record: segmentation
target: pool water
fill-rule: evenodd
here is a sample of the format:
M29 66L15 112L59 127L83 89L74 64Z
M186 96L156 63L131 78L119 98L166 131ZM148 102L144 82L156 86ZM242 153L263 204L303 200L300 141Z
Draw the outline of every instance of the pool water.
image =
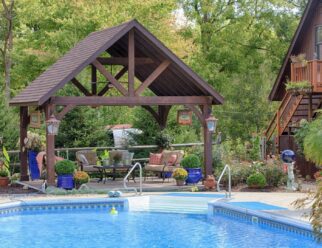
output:
M65 212L60 210L51 212L25 213L0 218L0 247L13 247L17 248L24 247L43 248L50 247L74 247L83 248L93 247L97 248L102 247L138 247L142 248L165 247L179 248L183 247L196 248L200 247L237 248L248 247L265 248L269 247L298 248L322 247L308 238L291 233L234 220L221 216L208 220L206 215L171 214L140 212L121 212L117 215L111 215L105 210L89 210L85 211L79 210Z

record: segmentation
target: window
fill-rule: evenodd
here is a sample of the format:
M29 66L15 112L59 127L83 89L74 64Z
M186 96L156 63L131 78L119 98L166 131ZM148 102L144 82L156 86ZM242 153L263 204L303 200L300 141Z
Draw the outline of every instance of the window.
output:
M318 26L316 29L315 40L316 54L316 58L319 59L321 58L322 52L322 26Z

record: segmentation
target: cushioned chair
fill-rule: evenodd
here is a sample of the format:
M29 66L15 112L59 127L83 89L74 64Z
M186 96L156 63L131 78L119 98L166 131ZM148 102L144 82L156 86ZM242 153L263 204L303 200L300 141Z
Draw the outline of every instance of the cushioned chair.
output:
M97 165L98 158L96 152L91 150L83 150L81 151L77 151L76 154L76 159L78 164L82 171L84 171L88 173L97 172L99 171L95 168L93 167Z
M173 172L175 169L180 167L180 163L183 157L184 153L184 151L180 150L176 150L172 151L164 150L162 153L161 159L161 163L159 164L153 164L149 163L145 165L144 170L145 170L145 174L148 172L155 172L161 175L164 182L166 172ZM170 163L168 162L173 158L172 154L176 156L175 160Z

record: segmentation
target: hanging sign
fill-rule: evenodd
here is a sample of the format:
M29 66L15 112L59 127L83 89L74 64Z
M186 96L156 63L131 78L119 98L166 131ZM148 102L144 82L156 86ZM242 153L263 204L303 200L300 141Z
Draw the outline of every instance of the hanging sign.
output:
M41 126L41 116L40 111L33 111L35 112L31 112L30 115L30 121L29 126L32 128L40 128Z
M191 125L192 123L192 111L188 110L178 110L177 115L177 120L178 124L183 125Z

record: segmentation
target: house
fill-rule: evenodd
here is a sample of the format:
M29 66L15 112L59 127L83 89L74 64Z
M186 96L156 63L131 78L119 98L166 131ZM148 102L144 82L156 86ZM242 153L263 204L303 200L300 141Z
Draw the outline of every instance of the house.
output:
M318 0L309 0L309 1L296 31L276 80L269 96L270 101L281 101L280 105L265 134L268 140L274 140L276 151L280 152L286 149L297 150L293 135L298 127L300 120L305 119L309 121L315 118L315 110L322 108L322 1ZM309 82L312 86L311 92L301 92L297 94L292 93L286 90L286 82L297 83ZM300 156L297 157L297 167L301 172L302 175L312 175L315 170L314 166L306 161ZM296 61L298 54L305 58L301 61Z

